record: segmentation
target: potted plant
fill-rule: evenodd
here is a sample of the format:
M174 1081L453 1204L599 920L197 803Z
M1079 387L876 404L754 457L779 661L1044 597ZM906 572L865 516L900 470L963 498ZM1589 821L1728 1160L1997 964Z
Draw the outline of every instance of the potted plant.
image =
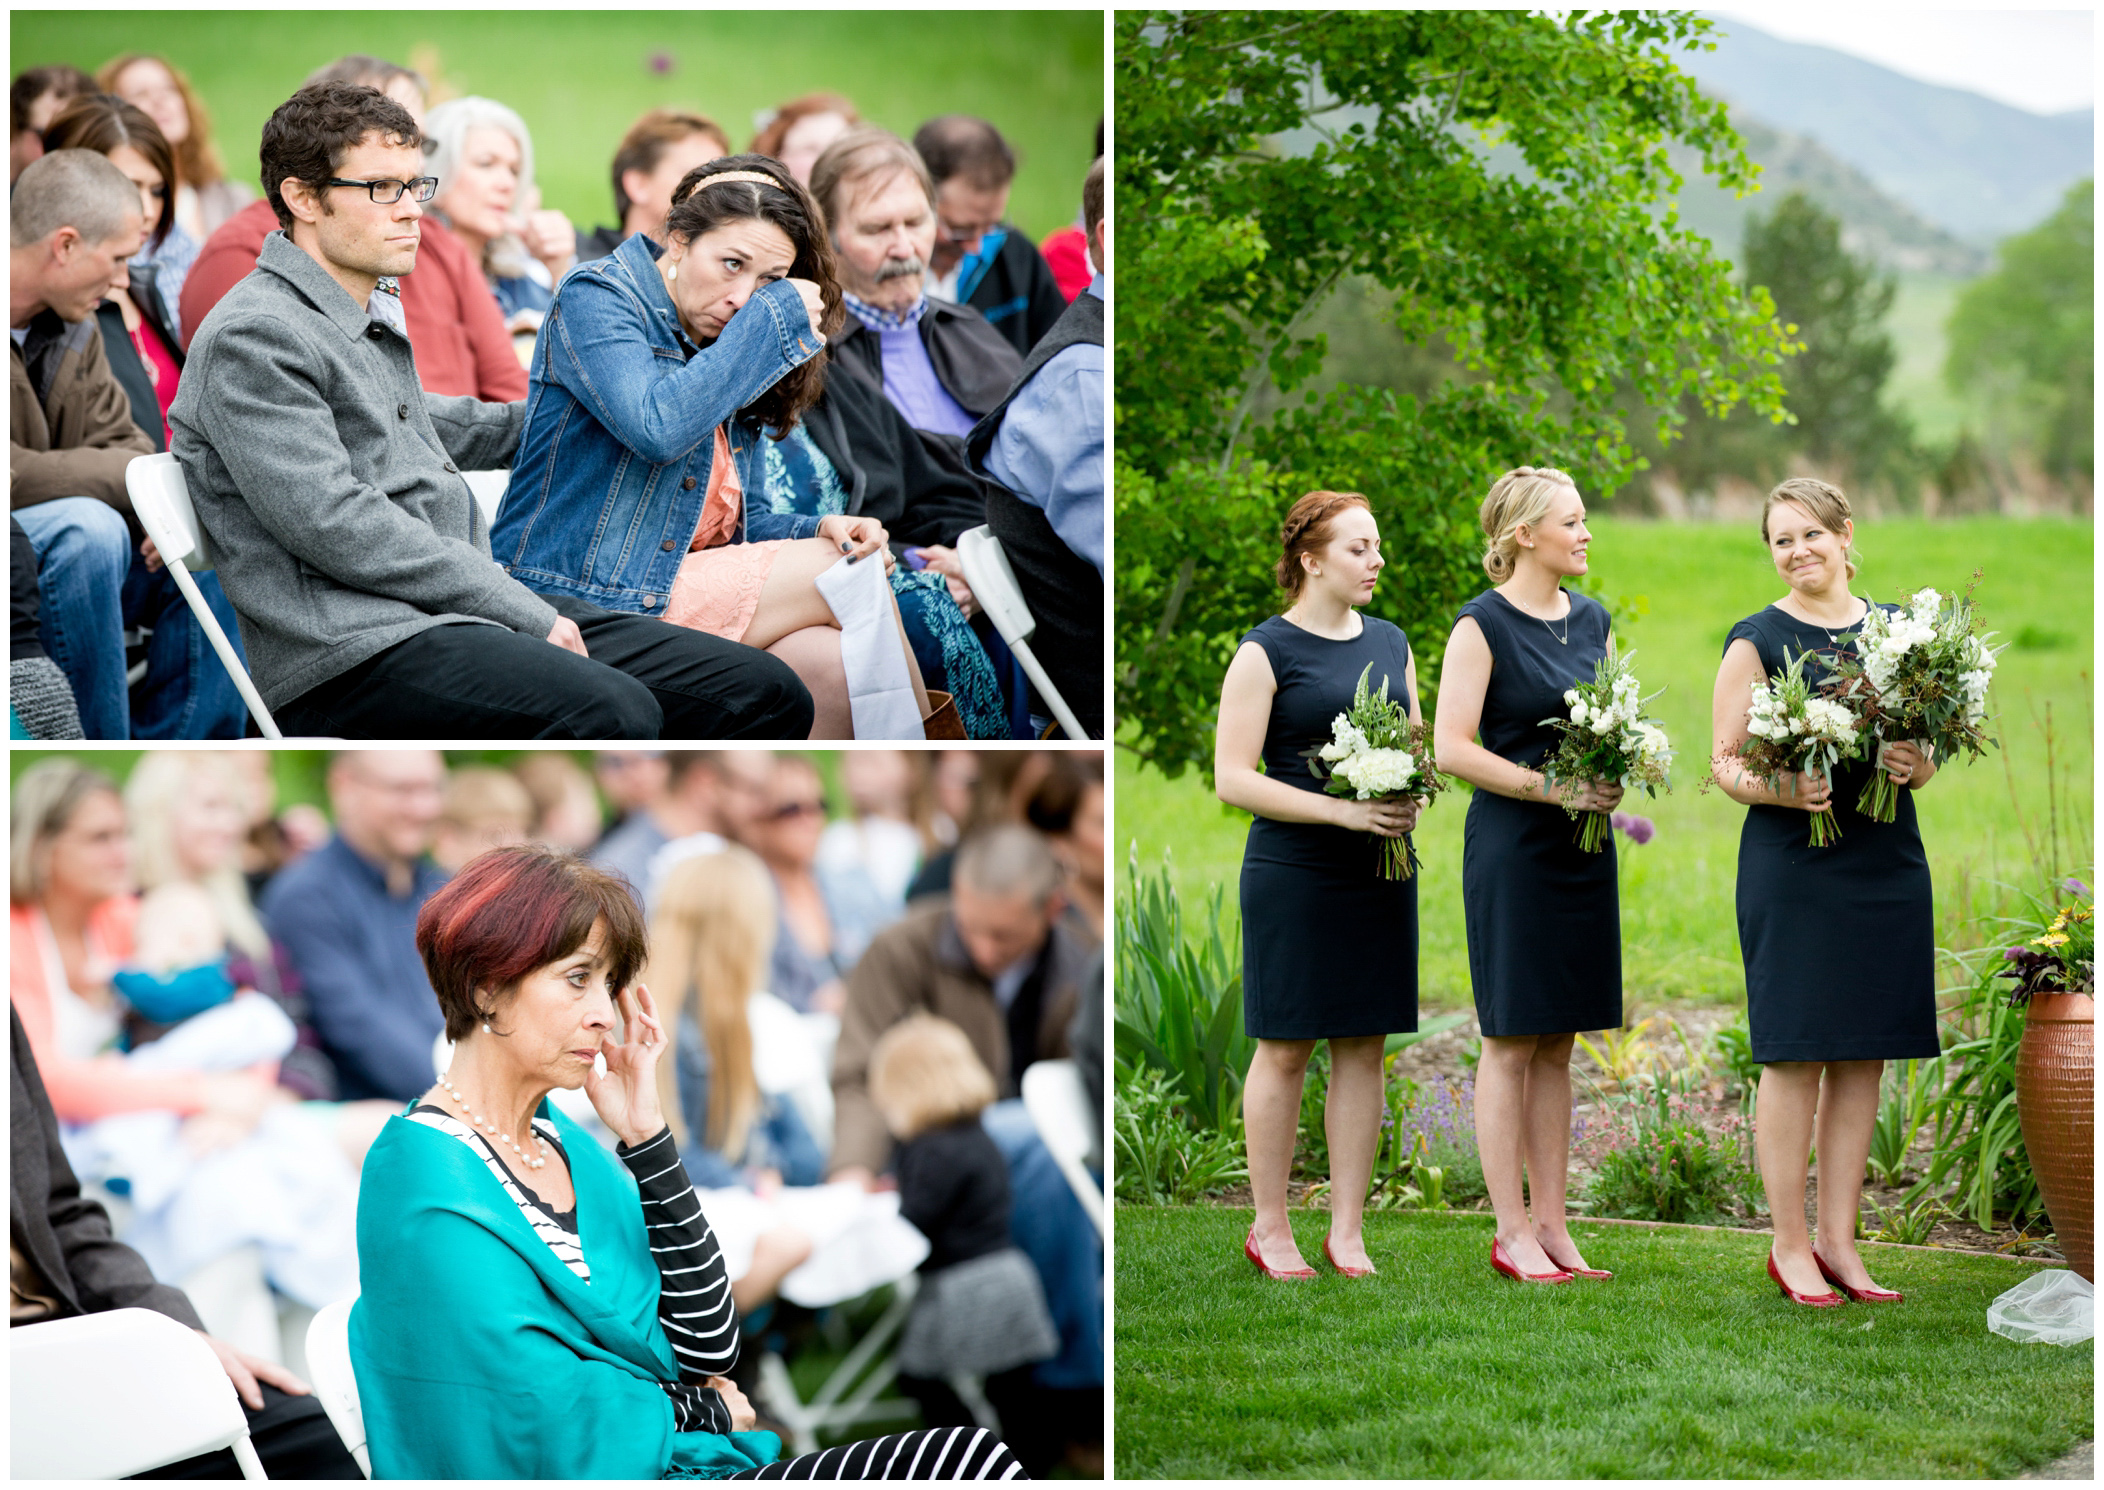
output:
M2061 1249L2074 1272L2093 1283L2094 956L2094 906L2088 886L2072 877L2059 888L2069 898L2046 922L2041 909L2039 934L2005 951L2001 975L2015 981L2010 1003L2026 1008L2026 1022L2015 1070L2017 1104L2024 1142Z

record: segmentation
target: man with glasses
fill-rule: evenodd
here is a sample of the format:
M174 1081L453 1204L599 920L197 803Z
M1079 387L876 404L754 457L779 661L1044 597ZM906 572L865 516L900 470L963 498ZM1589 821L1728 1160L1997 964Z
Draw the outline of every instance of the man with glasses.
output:
M1017 164L1014 153L995 126L984 119L958 114L931 119L916 131L913 141L935 184L937 232L928 267L928 292L936 300L972 306L1025 356L1068 307L1055 276L1035 244L1005 217Z
M197 328L183 386L170 413L175 450L240 623L256 684L286 733L368 738L804 738L813 718L809 692L777 658L704 633L530 591L491 559L487 520L461 473L510 464L526 407L426 394L419 385L394 277L414 269L432 178L422 174L421 132L407 110L372 87L326 81L303 88L265 124L260 155L264 188L283 230L266 238L255 272L230 291Z

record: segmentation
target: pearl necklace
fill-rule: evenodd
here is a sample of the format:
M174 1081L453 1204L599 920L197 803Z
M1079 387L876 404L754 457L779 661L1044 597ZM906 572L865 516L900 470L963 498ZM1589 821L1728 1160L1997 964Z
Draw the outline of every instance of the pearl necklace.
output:
M528 1156L510 1135L477 1114L445 1076L438 1077L439 1084L463 1110L472 1125L485 1131L511 1147L524 1165L536 1170L545 1168L546 1158ZM535 1131L533 1137L539 1152L545 1154L547 1147L546 1140Z

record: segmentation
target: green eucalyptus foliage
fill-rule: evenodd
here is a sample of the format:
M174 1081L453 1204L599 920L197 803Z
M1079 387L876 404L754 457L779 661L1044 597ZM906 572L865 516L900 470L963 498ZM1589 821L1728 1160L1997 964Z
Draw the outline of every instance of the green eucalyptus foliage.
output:
M1517 464L1562 465L1592 492L1618 487L1641 464L1625 428L1623 394L1652 411L1661 439L1693 412L1715 417L1743 403L1770 420L1783 417L1776 365L1793 348L1764 289L1738 290L1706 242L1658 207L1679 189L1667 145L1685 143L1719 185L1744 193L1755 177L1722 108L1673 66L1673 53L1709 45L1710 22L1690 15L1417 10L1374 12L1120 12L1116 18L1120 342L1117 382L1118 706L1135 748L1173 776L1192 763L1207 771L1218 682L1241 634L1278 604L1270 577L1280 519L1293 497L1316 486L1366 492L1382 525L1392 577L1372 607L1413 636L1428 687L1455 609L1481 586L1474 512L1492 477ZM1290 396L1322 368L1327 343L1298 329L1307 311L1355 275L1393 295L1396 324L1413 342L1450 347L1460 375L1420 394L1345 384L1256 423L1250 409L1265 382Z

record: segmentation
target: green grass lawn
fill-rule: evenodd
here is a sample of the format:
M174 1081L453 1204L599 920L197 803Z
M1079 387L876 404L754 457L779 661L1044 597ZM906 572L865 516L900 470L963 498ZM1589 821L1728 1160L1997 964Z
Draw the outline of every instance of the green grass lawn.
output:
M1998 902L1990 881L2032 885L2030 832L2046 852L2047 770L2042 721L2049 703L2058 736L2056 781L2063 827L2075 824L2079 839L2049 855L2063 871L2085 862L2092 808L2091 753L2092 528L2086 521L1979 518L1954 521L1886 520L1861 529L1859 591L1894 600L1925 584L1961 586L1976 565L1987 572L1977 596L1988 626L2025 643L2004 653L1995 686L2003 755L1945 769L1919 797L1920 820L1936 884L1939 946L1977 945L1971 921ZM1679 751L1672 795L1629 804L1658 823L1658 837L1639 849L1620 839L1626 1003L1632 1009L1666 1000L1737 1002L1745 995L1733 907L1737 844L1744 810L1717 792L1696 792L1707 752L1713 676L1729 626L1783 592L1755 534L1733 526L1597 520L1591 562L1611 595L1645 596L1650 612L1621 633L1648 691L1666 689L1653 706ZM1233 905L1248 816L1219 806L1194 771L1172 781L1120 750L1116 763L1116 843L1121 855L1136 842L1142 867L1153 868L1169 850L1186 901L1218 882ZM1470 1001L1460 890L1461 830L1468 797L1457 791L1428 813L1419 831L1420 985L1426 1006L1462 1007ZM1420 655L1435 655L1445 637L1416 637ZM1409 583L1392 571L1383 583Z
M532 132L544 198L584 229L613 220L608 166L621 135L649 107L692 108L717 120L741 150L755 134L754 115L806 92L832 90L853 99L867 121L907 135L933 115L959 111L992 119L1022 156L1010 213L1035 239L1076 218L1095 124L1103 112L1103 20L1099 11L848 12L545 10L488 11L15 11L10 24L13 69L64 62L92 70L131 49L163 54L186 72L206 102L229 173L258 186L257 144L263 122L311 70L346 52L369 52L422 69L457 95L488 95L517 109Z
M1909 1295L1903 1304L1811 1310L1786 1303L1762 1271L1766 1237L1675 1228L1579 1227L1589 1262L1618 1273L1612 1281L1537 1288L1504 1281L1488 1267L1489 1218L1394 1214L1368 1217L1368 1243L1380 1276L1283 1284L1260 1279L1240 1254L1247 1210L1120 1208L1116 1218L1116 1473L1136 1477L1764 1477L2005 1477L2053 1458L2093 1431L2092 1347L2020 1346L1986 1332L1986 1305L2032 1270L2001 1258L1870 1248L1878 1278ZM1302 1252L1317 1257L1324 1215L1296 1214Z

